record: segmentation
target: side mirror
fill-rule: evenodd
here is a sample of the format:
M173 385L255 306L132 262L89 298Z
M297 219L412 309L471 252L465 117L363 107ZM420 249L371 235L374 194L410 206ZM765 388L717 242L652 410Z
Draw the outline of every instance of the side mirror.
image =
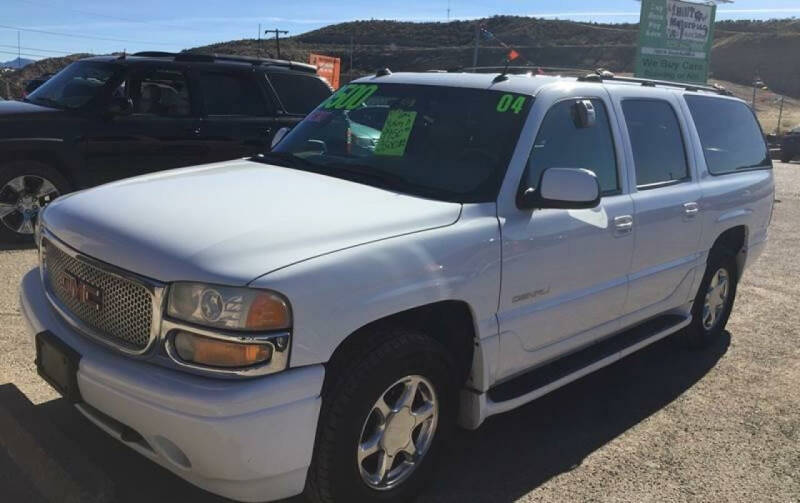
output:
M596 207L600 202L600 190L599 183L595 174L587 169L563 168L551 168L545 170L542 174L537 188L528 188L521 190L516 202L520 209L548 208L567 209L584 209Z
M573 117L576 128L581 129L593 127L596 123L596 112L594 106L590 100L578 100L573 106Z
M131 99L126 97L113 97L107 109L107 112L112 115L129 115L133 113L133 103Z
M274 149L283 138L287 135L290 130L288 127L282 127L275 133L271 141L271 149Z

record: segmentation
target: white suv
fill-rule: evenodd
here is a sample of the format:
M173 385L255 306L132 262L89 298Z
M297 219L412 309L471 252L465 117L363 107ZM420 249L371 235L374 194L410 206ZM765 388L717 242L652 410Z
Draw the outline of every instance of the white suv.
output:
M139 177L62 197L46 208L37 235L42 265L23 278L21 303L36 341L38 372L95 424L142 454L203 489L241 501L272 500L304 492L317 501L407 501L429 477L444 440L457 423L474 430L489 416L513 409L679 330L689 343L700 346L719 334L727 322L741 273L765 246L774 193L771 163L761 130L749 106L714 89L593 75L582 78L472 74L380 74L346 85L262 156Z

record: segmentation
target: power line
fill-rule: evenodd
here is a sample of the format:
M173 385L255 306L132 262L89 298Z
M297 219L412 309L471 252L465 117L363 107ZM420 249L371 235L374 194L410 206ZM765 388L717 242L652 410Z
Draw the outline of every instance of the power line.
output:
M21 31L44 34L58 36L73 38L79 38L97 40L124 43L142 44L153 45L166 45L177 46L178 44L163 43L148 41L115 38L90 35L81 35L28 28L24 28L8 25L0 24L0 28Z
M51 49L45 49L29 47L23 47L19 47L23 50L27 50L40 52L44 52L62 54L68 55L70 54L74 54L75 52L55 50ZM16 48L19 46L13 45L8 45L0 44L0 47L7 48Z
M155 22L104 14L80 9L76 9L68 6L45 2L26 0L15 0L15 1L41 7L53 8L72 11L73 12L85 15L112 20L132 23L143 24L154 26L159 26L171 29L176 29L198 33L208 33L204 31L188 28L181 26L165 24Z

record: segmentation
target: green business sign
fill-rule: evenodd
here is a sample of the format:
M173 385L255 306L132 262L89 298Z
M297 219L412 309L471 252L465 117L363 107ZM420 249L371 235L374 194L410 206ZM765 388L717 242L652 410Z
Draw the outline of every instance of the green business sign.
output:
M642 0L639 40L636 63L635 76L652 79L705 84L707 80L712 45L716 5L712 3L700 3L677 0Z

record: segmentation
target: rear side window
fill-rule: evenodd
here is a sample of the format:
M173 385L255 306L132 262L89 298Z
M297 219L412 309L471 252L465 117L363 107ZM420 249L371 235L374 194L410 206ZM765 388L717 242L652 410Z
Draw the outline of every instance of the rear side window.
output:
M685 96L701 142L709 172L713 174L722 174L741 170L770 167L771 163L763 134L750 108L742 102L703 96Z
M622 104L634 158L637 186L644 187L687 179L689 175L684 144L677 116L673 108L668 102L660 100L625 100Z
M287 113L304 115L309 113L332 94L327 85L317 77L286 73L269 73L269 79Z
M609 194L617 191L619 187L615 151L605 106L601 100L591 99L596 115L596 122L592 127L582 128L577 127L574 115L574 106L577 100L571 99L554 104L547 113L538 132L528 164L526 181L529 187L537 187L542 171L553 167L568 168L583 168L594 172L597 177L602 193Z
M210 116L261 116L268 115L264 97L255 80L249 76L245 75L214 73L201 73L198 78L201 84L205 113Z

